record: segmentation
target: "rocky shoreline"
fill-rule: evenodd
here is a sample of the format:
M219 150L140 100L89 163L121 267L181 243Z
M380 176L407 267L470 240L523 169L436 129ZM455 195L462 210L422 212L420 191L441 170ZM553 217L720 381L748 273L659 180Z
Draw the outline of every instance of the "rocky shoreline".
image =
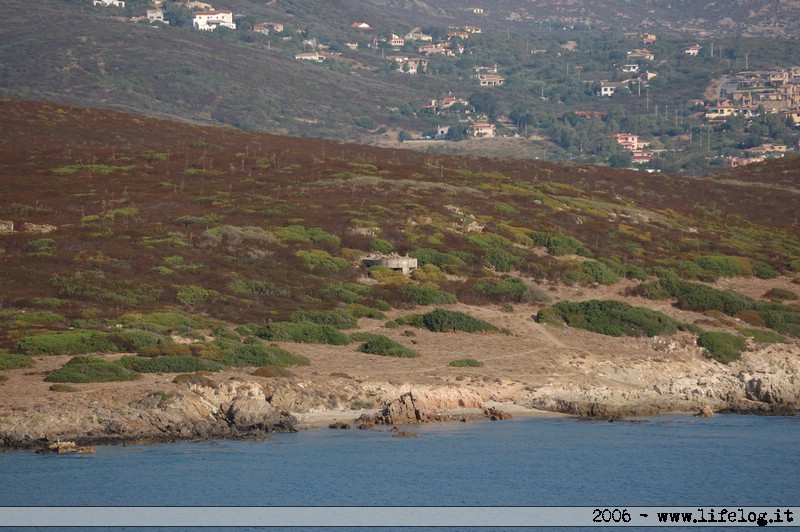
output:
M508 379L476 379L438 385L359 381L338 376L307 382L297 378L259 381L245 374L204 376L173 385L169 391L149 391L146 384L126 402L100 404L92 394L74 394L68 408L54 403L4 413L0 427L0 449L43 450L58 442L74 442L76 446L146 444L215 439L268 439L271 434L320 427L379 429L383 427L442 421L467 421L477 419L503 419L515 415L564 415L600 420L679 413L709 415L714 412L762 415L796 415L800 409L800 362L794 353L779 347L769 346L748 353L740 360L728 366L711 363L687 373L684 367L661 368L654 372L652 359L623 367L593 367L598 377L591 382L556 381L534 388ZM352 396L372 400L377 408L320 408L316 399L344 389Z

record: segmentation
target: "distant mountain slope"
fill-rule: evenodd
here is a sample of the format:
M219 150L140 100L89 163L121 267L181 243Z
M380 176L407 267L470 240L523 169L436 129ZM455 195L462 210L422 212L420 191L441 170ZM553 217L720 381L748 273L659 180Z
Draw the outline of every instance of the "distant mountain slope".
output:
M368 0L378 6L445 18L464 17L467 8L480 7L485 13L474 17L488 27L499 24L535 27L539 21L556 21L571 24L586 24L634 30L643 30L648 28L700 35L800 36L800 0L732 0L701 2L690 0L488 0L477 2L463 2L459 0Z
M412 90L401 77L389 79L371 74L381 61L379 52L373 52L374 62L368 69L352 61L343 61L336 69L296 60L291 49L272 49L267 41L246 43L232 32L215 34L115 20L108 9L92 7L90 1L43 0L39 2L10 0L0 3L0 95L135 111L206 122L226 123L244 128L292 133L297 135L346 136L351 133L342 124L352 127L353 121L383 105L398 105L409 100L409 90L436 94L437 80L416 80ZM295 17L305 16L302 7L315 15L287 28L288 38L297 39L296 29L316 26L321 35L335 27L348 29L351 18L336 11L336 6L315 10L298 2L298 7L288 11ZM243 13L262 13L258 20L266 19L270 12L256 5ZM329 21L324 29L318 25L331 9L338 22ZM236 8L241 2L219 2ZM281 20L288 18L286 5Z

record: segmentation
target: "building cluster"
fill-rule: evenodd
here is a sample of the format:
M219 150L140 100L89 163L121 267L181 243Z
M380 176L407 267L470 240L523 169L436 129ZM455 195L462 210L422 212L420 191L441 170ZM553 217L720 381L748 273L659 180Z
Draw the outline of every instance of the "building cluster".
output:
M208 3L194 0L174 2L175 6L184 8L192 12L192 25L196 30L205 31L213 31L220 27L225 27L231 29L236 29L233 12L229 10L218 10ZM133 21L145 20L152 23L166 23L163 0L152 0L152 8L146 9L146 17L133 17ZM265 22L254 26L253 31L258 33L267 34L271 32L280 33L284 31L283 23ZM114 7L125 7L125 0L92 0L93 6Z
M649 162L654 155L654 151L645 149L649 146L649 142L640 140L638 135L630 133L620 133L613 136L617 143L622 149L631 153L631 162L635 164L644 164Z
M460 41L468 39L472 35L482 33L482 28L475 26L469 25L457 28L452 28L444 40L436 42L432 36L424 33L420 28L415 28L403 36L395 34L380 38L374 35L371 45L376 48L386 43L397 53L409 43L413 43L419 57L411 57L405 54L396 53L387 57L394 62L395 71L410 74L417 74L426 72L429 58L434 55L442 55L448 57L455 57L463 52L464 48ZM371 30L371 26L365 22L352 23L351 28Z
M784 69L740 72L721 89L720 97L706 104L705 117L710 121L723 120L728 117L735 116L751 117L762 111L771 114L780 113L793 120L795 125L800 125L800 66Z
M468 114L472 111L472 107L468 101L461 98L450 96L430 100L429 103L421 106L421 110L438 115L446 114L453 110L454 106L461 111Z

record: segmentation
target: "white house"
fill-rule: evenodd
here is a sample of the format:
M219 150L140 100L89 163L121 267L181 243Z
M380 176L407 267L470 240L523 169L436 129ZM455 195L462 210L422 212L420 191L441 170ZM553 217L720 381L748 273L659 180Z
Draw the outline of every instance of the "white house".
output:
M477 74L476 77L480 86L498 86L503 85L505 81L505 77L495 74Z
M614 94L617 89L628 89L628 81L619 82L601 81L600 88L599 96L610 96Z
M125 2L122 0L93 0L93 5L96 6L119 7L125 7Z
M160 9L148 9L146 12L148 22L155 22L166 23L164 16L164 12Z
M702 48L702 46L695 44L684 49L684 53L691 56L697 56Z
M212 10L210 11L198 11L193 13L193 25L197 30L206 31L212 31L219 27L226 27L231 29L235 29L232 11L218 11Z
M496 135L496 125L486 122L477 122L472 125L471 131L473 138L494 138Z
M295 59L300 60L304 60L316 62L323 62L325 57L316 52L303 52L295 54Z

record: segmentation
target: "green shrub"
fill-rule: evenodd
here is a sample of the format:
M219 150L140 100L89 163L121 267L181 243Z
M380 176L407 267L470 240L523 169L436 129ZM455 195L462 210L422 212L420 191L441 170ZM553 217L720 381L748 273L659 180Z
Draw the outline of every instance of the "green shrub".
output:
M794 300L798 299L798 295L789 290L777 287L771 289L764 294L763 298L771 300Z
M473 284L473 288L477 293L489 296L495 301L502 302L524 302L528 287L527 283L523 280L515 277L511 277L497 278L493 277L476 280Z
M752 268L753 274L758 278L767 280L777 278L780 274L769 265L765 263L758 261L753 261Z
M454 254L446 253L430 248L420 248L409 253L409 256L418 259L418 264L420 267L431 264L436 266L446 273L453 274L457 273L466 267L466 262L461 258Z
M403 358L414 358L419 356L419 353L411 349L405 347L393 340L383 335L375 334L365 334L364 342L359 346L358 350L365 353L384 356Z
M756 309L762 317L768 327L780 333L787 334L794 336L800 336L800 308L791 307L777 303L756 303Z
M332 309L334 310L316 311L297 311L292 314L292 321L296 323L305 322L309 322L321 325L327 325L339 330L355 328L359 325L357 319L349 310L343 309Z
M165 356L153 357L131 356L125 356L120 359L120 364L125 367L140 373L180 373L200 371L220 371L225 367L221 364L214 361L188 356Z
M707 282L714 282L721 276L716 272L705 269L695 262L682 260L674 262L672 266L680 278L686 280L693 280Z
M619 259L615 258L604 258L599 261L615 274L619 277L643 281L647 280L648 276L647 271L644 269L633 265L623 264Z
M43 238L31 241L30 241L25 245L25 249L39 254L50 254L55 251L57 245L56 241L50 238Z
M412 285L400 288L401 294L408 300L420 306L437 305L452 304L457 303L457 299L455 295L438 289L435 285L426 284L424 285Z
M194 353L189 345L173 343L174 344L153 344L144 346L137 351L137 355L144 357L160 357L164 356L177 357L191 357Z
M345 259L330 256L326 251L320 250L311 250L309 251L301 250L296 252L296 256L302 259L308 269L313 272L320 270L324 270L335 273L342 271L350 267L348 263Z
M746 349L747 344L744 338L723 332L703 332L698 338L698 345L704 348L706 356L724 364L739 359L742 351Z
M522 258L508 251L509 249L513 249L513 243L508 239L500 235L484 233L478 234L470 234L465 237L467 243L482 248L486 262L499 272L505 272L509 271L513 268L522 264Z
M704 269L713 272L718 275L723 277L752 276L752 267L749 260L744 258L719 255L709 255L695 258L694 262Z
M266 346L260 343L240 343L219 339L214 342L220 347L222 354L216 361L224 365L231 366L251 367L274 366L282 367L306 365L310 363L309 359L301 355L296 355L276 346Z
M513 206L509 204L502 202L495 202L493 205L493 210L501 215L512 216L512 217L517 215L517 209Z
M349 345L350 339L338 330L328 325L322 325L310 322L275 322L264 326L259 326L253 333L260 338L272 341L280 341L300 343L316 343L336 345Z
M535 245L546 247L550 255L557 256L561 256L569 254L574 254L587 257L591 257L591 251L580 242L572 237L561 235L552 235L546 232L532 231L528 235L533 241Z
M447 276L439 267L432 264L426 264L415 269L410 273L410 277L414 280L421 282L438 282L447 280Z
M365 296L369 294L370 288L366 286L353 283L333 283L325 288L319 295L321 299L328 301L338 301L351 304L361 302Z
M327 232L320 228L309 228L299 225L294 225L285 227L274 229L275 233L282 242L296 242L337 247L341 244L341 238Z
M5 322L14 327L29 327L39 325L66 323L66 318L62 315L53 312L45 311L19 310L4 310L0 312L0 323Z
M123 366L118 362L107 361L98 357L86 356L76 356L60 368L50 372L44 380L48 382L62 382L77 383L129 381L140 378L140 374Z
M377 309L371 308L361 304L355 303L351 303L347 308L350 313L357 318L361 318L363 317L373 319L385 319L385 314L381 311Z
M425 314L422 319L424 326L431 331L436 332L448 332L452 331L475 332L499 332L498 328L489 323L464 313L456 311L441 309L437 309Z
M754 308L755 301L737 292L729 290L721 291L704 285L682 281L670 281L661 279L662 287L677 299L676 306L684 310L700 311L713 310L718 310L732 316L741 311Z
M400 326L412 326L420 328L425 328L423 314L416 313L412 313L404 316L399 317L394 320L387 322L386 326L390 328L396 328Z
M536 317L536 321L542 324L558 327L563 327L565 324L563 316L560 311L557 310L552 307L548 307L539 310Z
M594 282L605 285L613 285L620 281L620 277L605 264L598 261L588 261L583 263L582 267L582 271L592 278Z
M395 249L392 243L388 241L381 239L374 239L370 242L369 247L370 251L384 254L388 254L393 253Z
M674 334L677 330L677 325L672 319L662 313L639 307L635 307L623 302L614 300L592 300L576 303L565 301L560 302L550 308L557 312L561 321L572 327L580 328L610 336L655 336L665 334ZM540 321L556 319L556 316L543 317L540 311L539 316Z
M734 317L752 326L759 327L765 327L766 324L763 318L757 311L753 310L744 310L735 314Z
M108 337L118 348L119 351L126 352L135 352L140 350L145 347L150 346L173 343L172 339L167 337L141 330L122 330L118 332L110 333Z
M11 354L4 350L0 350L0 370L6 370L22 368L28 368L33 367L34 364L32 359L28 356Z
M69 299L87 299L120 304L133 305L156 302L161 296L164 291L159 287L140 282L135 282L128 280L109 280L102 271L78 271L71 275L63 276L56 274L51 277L50 282L61 297Z
M481 367L482 363L477 360L469 358L464 359L460 359L452 360L449 364L449 366L456 367Z
M202 326L197 320L183 313L176 311L162 311L145 314L133 313L125 314L118 319L124 325L138 329L164 334L172 332L181 332L193 329L197 329Z
M786 337L775 332L756 328L746 328L739 331L745 337L753 338L756 342L765 343L783 343L786 341Z
M523 264L523 259L516 255L503 249L497 248L490 248L485 250L485 258L489 265L494 268L498 272L507 272Z
M176 287L177 291L176 296L181 303L188 306L195 306L205 304L211 296L212 292L200 286L192 285L180 285Z
M291 292L287 289L279 286L273 285L265 281L258 279L248 279L236 278L228 283L228 287L233 293L249 296L265 297L286 298L291 298Z
M89 353L107 353L117 351L117 347L111 340L108 334L99 331L83 330L75 330L40 334L20 339L16 345L16 350L24 354L33 356L38 355L77 355Z

